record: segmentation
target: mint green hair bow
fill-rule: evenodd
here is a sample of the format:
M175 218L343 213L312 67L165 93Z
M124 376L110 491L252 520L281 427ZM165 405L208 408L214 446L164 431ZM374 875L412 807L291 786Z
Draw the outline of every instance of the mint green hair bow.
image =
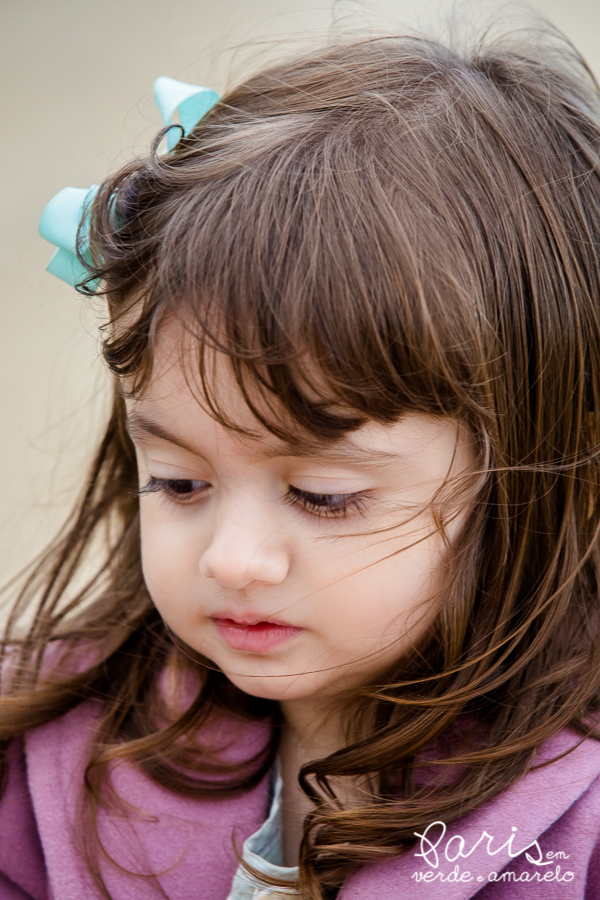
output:
M72 285L76 284L86 277L86 272L75 252L79 225L85 217L94 196L98 189L96 184L88 189L69 187L64 188L51 199L43 211L39 226L41 236L57 247L46 268L50 273ZM80 237L80 246L84 257L88 249L85 232Z
M55 245L56 249L45 270L73 286L84 279L87 273L77 256L76 249L78 231L80 251L84 258L88 255L86 222L91 203L98 189L97 184L87 188L66 187L56 194L45 207L40 220L39 231L43 238ZM180 125L183 135L187 136L204 116L221 99L214 90L181 82L161 75L154 83L154 97L164 125ZM167 133L167 145L170 151L182 137L177 128L171 128ZM174 121L178 113L179 123Z
M220 98L218 93L211 89L181 82L161 75L155 80L153 94L165 126L176 124L174 120L175 114L179 113L179 120L184 136L187 136L212 107L218 102ZM176 128L172 128L167 134L167 143L169 150L174 147L181 137Z

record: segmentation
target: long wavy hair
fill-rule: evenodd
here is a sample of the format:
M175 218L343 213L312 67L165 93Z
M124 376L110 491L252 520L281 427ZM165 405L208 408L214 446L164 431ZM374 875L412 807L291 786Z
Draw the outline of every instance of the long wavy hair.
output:
M9 676L0 705L1 746L91 697L103 700L97 738L86 774L87 807L92 828L110 759L127 757L168 789L189 796L228 796L250 790L269 770L278 748L278 704L243 695L213 666L173 643L145 588L140 561L136 462L124 419L123 387L140 396L151 379L154 342L162 324L176 317L193 337L205 400L216 419L233 428L212 376L215 352L226 355L248 405L260 423L281 438L334 440L370 421L392 424L409 411L464 421L478 444L483 467L471 513L451 552L443 602L426 636L383 677L355 694L344 749L302 768L301 785L314 802L300 850L300 890L310 900L333 897L352 868L403 853L433 818L451 822L488 802L526 772L542 742L567 725L589 735L600 703L599 567L600 251L600 98L586 63L558 34L546 33L479 42L466 53L420 37L390 37L347 42L269 68L231 91L171 153L133 160L102 185L91 210L89 278L80 288L105 295L109 306L103 353L116 381L112 414L73 518L30 576L9 619L4 645ZM274 721L268 745L242 764L228 764L202 754L202 726L211 715L225 714ZM191 703L169 719L162 707L157 675L169 666L196 680ZM358 778L373 785L370 801L349 810L331 801L338 780ZM104 897L110 896L91 853L88 861Z

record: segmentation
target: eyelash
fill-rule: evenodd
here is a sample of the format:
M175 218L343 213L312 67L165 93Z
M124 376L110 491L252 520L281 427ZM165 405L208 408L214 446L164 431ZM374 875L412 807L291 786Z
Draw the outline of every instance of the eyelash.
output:
M291 506L297 506L314 515L332 518L343 518L351 511L362 512L367 498L366 492L359 492L348 494L326 494L307 492L290 485L284 497L284 502ZM146 484L137 490L137 495L152 493L164 493L175 502L182 504L190 503L195 496L209 486L207 482L184 479L159 479L151 476ZM184 486L190 486L190 490L180 490Z
M137 494L141 495L149 493L163 493L175 501L181 503L187 503L200 492L210 486L207 482L187 479L161 479L151 476L146 484L137 490ZM190 486L190 490L179 490L184 486Z
M350 494L326 494L307 492L290 485L284 499L286 503L292 506L298 506L310 513L326 517L335 518L333 517L343 518L351 511L362 512L367 497L366 492L358 492Z

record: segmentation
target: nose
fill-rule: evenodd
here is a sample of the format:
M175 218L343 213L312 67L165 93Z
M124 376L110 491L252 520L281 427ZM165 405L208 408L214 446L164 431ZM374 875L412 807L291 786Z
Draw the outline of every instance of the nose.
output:
M244 516L239 508L235 511L219 516L210 542L199 561L200 572L203 576L216 579L224 587L241 590L255 582L273 585L281 584L287 576L290 568L290 558L282 536L272 522L262 521L256 511L247 510Z

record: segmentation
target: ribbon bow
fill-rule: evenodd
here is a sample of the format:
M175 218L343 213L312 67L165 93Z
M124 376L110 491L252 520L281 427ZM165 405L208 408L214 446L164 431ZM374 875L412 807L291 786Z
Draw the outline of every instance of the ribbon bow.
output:
M98 189L98 184L87 188L65 187L49 201L42 214L39 226L39 235L57 247L46 268L47 271L73 286L84 279L87 273L76 255L77 234L81 235L79 241L80 251L85 258L87 254L87 228L86 223L91 203ZM161 75L154 83L154 97L165 126L180 124L184 136L188 135L220 98L214 90L181 82ZM167 133L167 145L170 151L182 137L176 128L171 128ZM177 113L179 118L179 124L175 121Z
M183 131L183 136L187 136L212 107L218 102L220 98L218 93L209 88L197 86L178 81L165 76L160 76L155 81L153 91L155 100L165 126L176 124L174 120L175 115L178 111L180 124ZM169 150L173 148L181 138L176 129L171 129L167 134L167 143Z

